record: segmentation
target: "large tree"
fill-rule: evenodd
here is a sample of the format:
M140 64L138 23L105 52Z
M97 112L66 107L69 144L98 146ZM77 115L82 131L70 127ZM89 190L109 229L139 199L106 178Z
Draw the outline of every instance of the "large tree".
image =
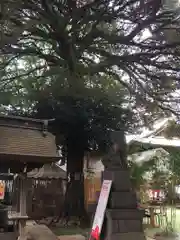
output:
M84 85L78 95L73 95L71 91L69 93L69 87L65 78L63 77L51 75L40 77L37 79L35 74L25 75L26 71L30 71L37 62L37 58L27 57L23 59L23 65L19 66L19 62L13 62L11 76L21 75L21 78L16 77L14 81L9 84L6 88L1 91L1 101L6 107L10 114L20 115L46 119L55 119L48 128L55 134L57 145L62 147L62 162L67 161L67 175L70 180L68 184L65 210L67 215L84 215L83 206L83 162L85 151L90 151L94 150L102 155L106 151L109 144L109 132L124 127L129 128L130 124L134 126L137 123L134 119L132 122L132 110L128 109L129 104L129 100L127 96L127 90L118 82L113 81L111 76L105 75L85 79Z
M122 85L128 88L130 95L135 94L137 99L152 105L156 104L165 110L172 109L170 102L175 101L172 95L172 91L179 87L178 75L179 53L177 46L179 46L179 42L168 43L163 33L170 25L174 20L173 18L174 14L161 8L161 0L146 1L138 0L119 0L111 1L103 0L81 1L40 0L36 1L32 0L28 1L3 0L1 4L1 40L0 44L1 48L2 62L1 66L8 68L8 71L13 71L8 67L15 59L23 60L23 56L33 56L37 58L37 63L32 70L25 72L30 75L33 71L37 73L37 76L51 74L64 76L70 89L73 94L78 95L84 83L86 77L108 73L121 82ZM6 83L15 79L15 76L12 77L8 74L1 80Z
M75 97L81 94L88 79L98 75L103 79L103 74L107 74L113 76L111 81L118 80L129 92L129 100L136 102L136 115L142 110L146 112L145 121L148 125L149 119L149 112L160 107L166 112L168 109L177 114L176 104L179 100L179 96L174 97L174 93L179 87L178 75L179 55L179 40L175 37L170 44L167 35L172 35L169 29L172 25L176 23L175 19L176 15L162 6L160 0L146 1L139 0L111 1L103 0L81 1L69 1L51 0L28 1L3 0L1 3L1 9L0 20L1 26L0 33L1 59L0 63L1 77L1 94L3 98L7 96L8 88L12 89L12 81L18 91L18 94L22 94L22 86L13 80L22 79L30 85L30 78L34 85L38 85L42 78L47 85L49 81L49 76L60 83L62 78L66 80L66 84L69 88L68 94ZM24 63L25 58L36 62L30 67ZM178 25L172 27L178 32ZM21 65L21 71L13 71L20 67Z
M78 149L77 138L82 140L81 146L86 146L84 132L85 124L84 119L90 119L84 115L80 122L79 106L81 103L82 109L101 109L105 112L101 102L95 104L89 92L85 93L88 100L83 103L82 97L88 85L92 87L91 79L95 78L103 80L105 76L109 77L112 83L117 81L129 91L126 99L138 103L136 111L143 108L154 109L154 106L159 107L165 111L170 110L175 113L177 109L171 104L177 101L173 94L179 87L178 75L179 55L179 41L167 42L164 32L174 20L173 12L163 10L160 0L145 1L139 0L117 0L111 1L105 0L79 1L71 0L67 1L59 0L18 0L2 0L0 19L1 23L0 56L1 90L11 91L13 84L21 95L25 94L24 84L40 85L44 95L41 99L41 106L37 110L43 118L42 113L46 112L49 103L51 110L58 109L52 104L55 92L46 87L52 84L54 88L66 85L66 93L69 97L61 97L58 101L62 104L64 98L68 103L75 121L71 132L73 141L67 147ZM30 59L36 59L30 67L24 64L25 59ZM77 156L82 157L82 151L78 151ZM21 68L21 71L16 71L15 67ZM41 84L43 78L44 86ZM22 80L23 84L18 84ZM42 112L43 106L46 106Z
M99 152L100 156L101 156L106 152L109 141L109 130L116 130L123 126L128 125L129 121L127 110L122 108L120 100L118 98L118 104L112 101L105 94L98 100L96 96L88 97L84 96L79 99L68 96L61 97L54 99L54 103L50 103L50 97L38 103L36 117L53 117L56 119L52 125L52 130L57 137L57 144L64 146L63 151L67 164L67 172L69 180L66 198L66 214L77 215L82 216L83 204L84 203L83 194L84 183L83 178L83 169L84 165L83 163L85 152L94 150Z
M16 103L9 98L11 105L9 112L13 114L23 115L33 117L47 119L56 119L49 125L49 130L55 134L56 138L57 146L61 147L62 153L61 160L67 162L67 175L69 180L67 187L65 206L64 210L67 217L71 215L84 216L83 206L84 200L83 190L84 186L83 182L83 164L84 156L86 151L95 151L100 157L105 153L110 142L109 139L109 132L113 130L117 130L121 128L129 128L132 124L135 125L136 121L132 119L132 111L127 107L126 92L119 83L111 82L112 80L107 76L103 76L103 79L95 78L90 82L88 81L83 91L81 96L76 97L69 95L69 87L68 89L61 79L61 84L56 83L51 79L48 85L44 85L44 81L32 87L32 80L30 80L30 85L25 84L21 95L13 96L14 101L16 98ZM22 87L23 81L17 81ZM16 93L14 89L12 93ZM16 85L16 90L18 89Z

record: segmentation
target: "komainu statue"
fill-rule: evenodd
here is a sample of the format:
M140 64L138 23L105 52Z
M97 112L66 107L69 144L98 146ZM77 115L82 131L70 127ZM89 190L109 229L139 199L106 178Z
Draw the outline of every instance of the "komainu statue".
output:
M127 168L127 154L126 143L125 138L124 131L115 131L111 133L111 146L108 154L103 157L102 161L105 168L106 169L119 168L123 169Z

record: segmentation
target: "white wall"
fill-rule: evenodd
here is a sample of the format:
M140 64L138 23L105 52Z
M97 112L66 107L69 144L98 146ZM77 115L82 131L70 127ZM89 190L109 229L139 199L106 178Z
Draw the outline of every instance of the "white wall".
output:
M86 177L87 171L88 170L89 170L93 172L94 173L94 177L101 177L101 175L104 170L104 164L103 166L102 162L100 158L95 158L95 157L93 158L85 157L84 162L85 163L84 166L84 172Z

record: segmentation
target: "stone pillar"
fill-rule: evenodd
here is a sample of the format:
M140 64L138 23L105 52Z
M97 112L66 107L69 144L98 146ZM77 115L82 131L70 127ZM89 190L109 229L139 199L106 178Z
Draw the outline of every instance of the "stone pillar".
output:
M23 234L25 234L24 230L26 225L26 222L28 218L27 213L27 206L26 208L27 202L27 175L26 173L22 173L20 176L20 192L19 190L20 198L19 208L20 208L19 216L17 216L17 218L19 225L19 236L18 240L26 240L25 235Z
M114 132L112 136L112 146L108 155L103 161L103 163L105 166L105 170L103 176L104 179L113 180L111 193L109 199L107 208L105 216L105 228L103 226L102 239L111 240L133 240L137 239L140 240L144 240L145 236L143 231L143 227L142 223L143 217L142 213L137 208L137 202L136 195L133 191L131 187L130 176L127 165L126 158L127 160L126 151L126 145L124 136L123 132Z

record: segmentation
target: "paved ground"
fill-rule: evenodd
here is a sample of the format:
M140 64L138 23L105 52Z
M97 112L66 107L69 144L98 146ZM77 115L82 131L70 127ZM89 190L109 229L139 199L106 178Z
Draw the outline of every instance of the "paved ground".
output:
M62 236L57 237L61 240L85 240L85 237L81 235L65 235L63 236Z
M14 233L0 233L0 240L16 240L16 237Z
M58 240L85 240L85 237L81 235L65 235L57 237L60 239ZM11 233L9 234L0 233L0 240L14 240L17 238L12 234ZM154 240L151 238L147 237L147 240Z
M85 240L85 237L81 235L67 235L65 236L59 236L58 238L61 240ZM147 240L153 240L153 238L151 238L147 237Z

